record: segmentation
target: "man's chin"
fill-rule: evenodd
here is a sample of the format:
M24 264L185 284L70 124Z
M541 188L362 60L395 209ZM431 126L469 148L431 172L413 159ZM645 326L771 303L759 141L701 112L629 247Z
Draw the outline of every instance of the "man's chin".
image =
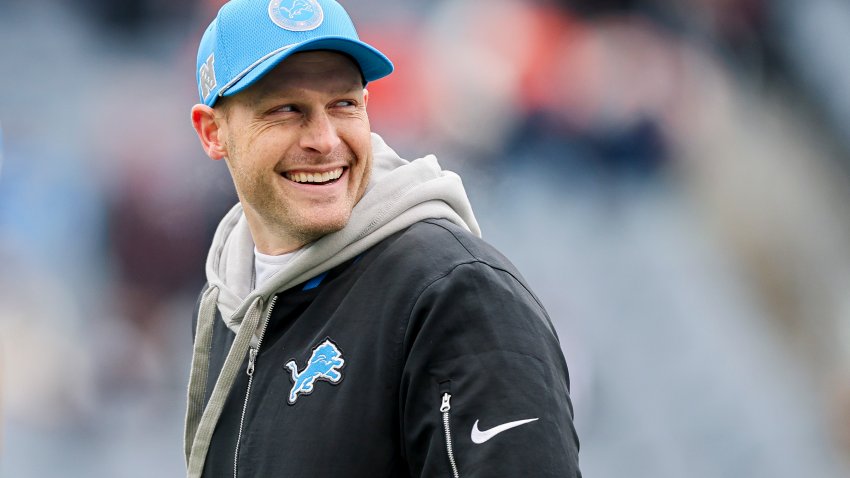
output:
M349 221L350 214L343 217L329 218L325 218L321 221L309 220L299 225L292 225L300 232L303 237L305 244L313 242L325 236L339 231L345 228Z

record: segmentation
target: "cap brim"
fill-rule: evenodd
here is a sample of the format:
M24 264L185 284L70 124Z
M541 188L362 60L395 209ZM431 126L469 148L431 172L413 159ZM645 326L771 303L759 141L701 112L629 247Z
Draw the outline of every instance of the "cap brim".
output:
M245 89L257 81L292 54L305 51L324 50L338 51L349 55L357 62L366 82L370 82L389 75L394 69L392 62L382 53L368 44L348 38L347 37L320 37L286 47L257 63L238 76L236 82L231 85L226 85L220 92L218 96L231 96Z

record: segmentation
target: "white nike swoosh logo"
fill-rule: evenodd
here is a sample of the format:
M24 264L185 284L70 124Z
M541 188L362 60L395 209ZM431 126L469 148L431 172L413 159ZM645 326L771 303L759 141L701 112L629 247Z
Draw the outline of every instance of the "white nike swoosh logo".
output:
M509 429L516 427L538 420L538 418L534 418L532 419L527 419L510 422L497 426L485 431L480 431L478 428L478 419L474 424L471 433L471 438L474 443L479 444L486 442L498 434Z

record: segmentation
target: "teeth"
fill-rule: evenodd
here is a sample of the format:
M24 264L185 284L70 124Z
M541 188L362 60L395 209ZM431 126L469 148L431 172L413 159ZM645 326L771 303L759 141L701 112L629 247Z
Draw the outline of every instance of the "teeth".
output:
M343 168L339 168L332 171L321 173L286 173L286 177L294 182L303 183L323 183L329 181L338 179L343 174Z

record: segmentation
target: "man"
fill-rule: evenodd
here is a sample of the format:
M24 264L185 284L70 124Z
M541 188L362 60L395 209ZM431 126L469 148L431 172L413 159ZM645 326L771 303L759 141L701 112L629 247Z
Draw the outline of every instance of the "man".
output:
M369 97L365 84L391 73L393 66L383 54L359 40L347 13L334 0L233 0L224 6L201 39L197 75L201 103L192 108L192 123L209 158L225 160L241 201L221 220L205 267L208 281L197 310L185 442L189 476L312 477L500 476L577 477L578 442L573 426L566 364L546 312L510 263L482 240L459 177L441 169L433 155L410 162L400 159L370 128L366 108Z

